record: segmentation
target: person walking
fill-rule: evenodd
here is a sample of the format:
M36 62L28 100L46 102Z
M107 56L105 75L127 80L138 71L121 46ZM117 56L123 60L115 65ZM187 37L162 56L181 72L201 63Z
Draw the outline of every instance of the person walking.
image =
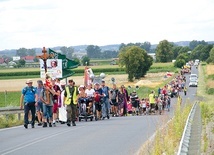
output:
M151 110L155 109L155 95L154 91L151 91L151 93L149 95L150 111L151 114Z
M116 84L113 84L113 87L110 91L110 97L112 104L113 108L112 109L112 115L114 118L114 116L118 117L119 116L118 109L118 94L119 90L117 88Z
M37 89L38 101L36 107L37 116L38 120L38 126L41 126L42 124L42 117L43 113L42 115L43 111L43 104L40 98L41 98L41 91L43 91L44 87L43 86L43 82L40 80L38 80L37 83Z
M185 85L183 91L184 89L184 94L186 97L187 91L187 87Z
M20 99L20 108L23 109L23 104L24 106L24 126L27 130L29 122L28 116L29 114L29 111L31 111L32 118L31 123L32 128L34 128L35 120L35 105L37 105L38 98L37 91L36 87L33 87L33 81L30 79L29 78L26 82L27 86L22 89L22 93Z
M75 84L73 80L68 80L69 84L70 85L66 86L64 94L64 104L68 105L66 106L67 116L67 126L71 126L71 122L72 120L72 125L75 126L76 126L76 122L75 124L76 118L77 107L78 99L78 93L79 95L78 88L73 84Z
M44 88L41 92L40 98L43 103L43 126L44 128L47 127L47 123L49 123L49 127L52 127L53 115L53 103L54 105L53 96L55 95L55 91L52 87L51 89L46 83L44 87Z
M105 85L105 81L103 80L102 79L101 86L102 84L102 89L104 94L102 108L102 118L103 120L107 117L108 120L110 117L110 109L109 96L110 92L109 91L109 87Z
M53 107L53 126L56 127L56 121L58 120L58 116L59 110L58 108L59 104L58 105L60 98L61 90L59 86L59 85L56 84L56 79L53 80L53 78L51 82L52 82L53 89L55 93L54 92L53 100L53 104L54 102Z

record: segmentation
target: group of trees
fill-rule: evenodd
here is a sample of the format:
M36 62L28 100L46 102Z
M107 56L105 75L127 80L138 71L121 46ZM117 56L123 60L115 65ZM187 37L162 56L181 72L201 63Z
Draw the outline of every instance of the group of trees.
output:
M190 60L193 60L198 59L201 61L203 61L212 62L211 53L213 46L212 44L208 44L208 43L202 40L203 41L198 41L194 40L189 43L189 46L177 46L172 43L171 43L166 40L162 40L164 41L160 41L156 49L156 61L159 62L171 62L172 60L176 60L175 65L177 67L181 67L187 62Z
M29 55L30 56L35 56L36 54L36 53L35 49L31 49L21 48L17 50L16 51L16 56L24 57Z
M118 57L118 52L113 50L107 50L102 52L100 47L96 45L90 45L86 47L87 56L90 58L98 58L102 59L106 58L105 59Z

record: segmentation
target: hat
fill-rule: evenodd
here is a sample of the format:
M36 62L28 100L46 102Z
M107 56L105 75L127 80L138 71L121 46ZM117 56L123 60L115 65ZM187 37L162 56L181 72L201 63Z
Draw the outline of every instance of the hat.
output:
M80 85L79 88L84 88L84 85Z
M66 83L63 79L61 82L60 80L60 85L66 85Z
M26 82L26 84L33 83L32 79L28 79Z
M102 83L105 83L105 81L106 80L102 79Z
M97 82L95 83L93 84L95 85L99 85L99 83Z
M74 79L71 79L67 81L70 83L75 81L72 80Z

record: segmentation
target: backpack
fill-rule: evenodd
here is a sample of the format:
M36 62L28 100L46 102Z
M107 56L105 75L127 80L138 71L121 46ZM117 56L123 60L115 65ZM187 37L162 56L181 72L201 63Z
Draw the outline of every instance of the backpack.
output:
M96 92L94 98L95 102L100 102L100 97L98 92Z

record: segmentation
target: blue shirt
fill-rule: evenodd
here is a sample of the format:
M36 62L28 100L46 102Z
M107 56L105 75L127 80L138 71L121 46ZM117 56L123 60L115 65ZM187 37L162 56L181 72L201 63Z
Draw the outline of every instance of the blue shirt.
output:
M37 89L36 88L32 86L33 87L27 87L23 88L22 93L24 96L24 103L35 102L35 94L37 93Z
M105 94L105 98L109 98L109 87L105 86L102 88L103 93Z

